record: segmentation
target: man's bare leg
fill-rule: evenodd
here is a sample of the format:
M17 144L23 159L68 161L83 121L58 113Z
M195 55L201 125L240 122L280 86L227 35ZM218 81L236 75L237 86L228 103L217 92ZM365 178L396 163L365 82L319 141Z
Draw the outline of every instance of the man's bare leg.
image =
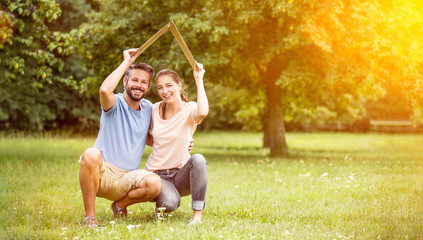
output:
M95 218L95 205L96 195L99 188L99 170L102 164L102 158L101 154L99 150L95 148L89 148L84 151L81 158L81 165L79 175L79 180L82 194L83 198L85 213L85 217L91 216Z
M162 187L162 183L160 177L154 174L149 174L144 177L142 181L138 184L138 188L135 189L129 192L128 195L121 199L117 201L117 206L122 209L125 209L130 205L137 203L150 201L154 199L160 192Z

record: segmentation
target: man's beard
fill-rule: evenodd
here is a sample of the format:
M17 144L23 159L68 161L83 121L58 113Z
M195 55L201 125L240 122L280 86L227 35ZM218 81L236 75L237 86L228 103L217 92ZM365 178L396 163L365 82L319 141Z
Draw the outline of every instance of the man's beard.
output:
M130 98L131 98L131 100L135 101L139 101L143 98L145 94L145 90L144 90L141 88L133 87L132 89L126 88L125 90ZM141 92L139 97L134 95L133 94L132 90L140 90Z

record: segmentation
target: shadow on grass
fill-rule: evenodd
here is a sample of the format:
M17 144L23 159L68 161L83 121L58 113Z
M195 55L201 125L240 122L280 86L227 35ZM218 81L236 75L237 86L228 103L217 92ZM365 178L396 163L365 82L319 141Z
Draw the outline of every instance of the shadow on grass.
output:
M196 150L212 162L224 162L233 161L256 164L258 160L266 159L273 161L294 161L321 160L325 161L332 160L350 160L352 161L357 160L361 161L364 160L368 161L389 160L397 160L399 155L401 155L401 160L414 160L420 156L420 153L416 152L396 152L396 154L391 154L381 151L365 149L343 150L314 150L294 148L289 150L289 157L273 157L269 156L270 150L257 147L203 147Z

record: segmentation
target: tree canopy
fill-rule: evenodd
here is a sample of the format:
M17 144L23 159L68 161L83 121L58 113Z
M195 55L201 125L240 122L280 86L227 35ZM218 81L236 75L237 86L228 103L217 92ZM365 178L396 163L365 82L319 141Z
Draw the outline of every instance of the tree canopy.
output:
M69 28L69 32L53 31L55 26L53 22L58 20L62 13L59 3L53 0L38 1L24 0L14 1L8 0L0 2L0 78L0 125L3 130L9 128L39 131L48 128L53 128L63 122L70 124L78 124L77 118L80 117L89 119L91 113L82 111L83 107L79 107L79 111L71 108L79 105L74 97L82 97L78 93L79 84L74 77L78 72L74 70L68 70L75 64L68 60L67 56L74 52L77 45L77 39L82 32ZM91 105L87 97L87 106ZM85 117L78 114L84 112Z

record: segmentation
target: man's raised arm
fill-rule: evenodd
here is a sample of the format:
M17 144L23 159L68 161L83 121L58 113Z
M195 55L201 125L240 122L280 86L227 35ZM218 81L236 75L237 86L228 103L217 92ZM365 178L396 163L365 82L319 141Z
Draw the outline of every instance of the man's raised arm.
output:
M124 51L123 54L124 59L122 63L105 79L99 89L100 101L102 107L105 112L109 110L115 105L115 101L114 91L119 83L127 68L134 62L136 57L131 55L138 49L130 49Z

